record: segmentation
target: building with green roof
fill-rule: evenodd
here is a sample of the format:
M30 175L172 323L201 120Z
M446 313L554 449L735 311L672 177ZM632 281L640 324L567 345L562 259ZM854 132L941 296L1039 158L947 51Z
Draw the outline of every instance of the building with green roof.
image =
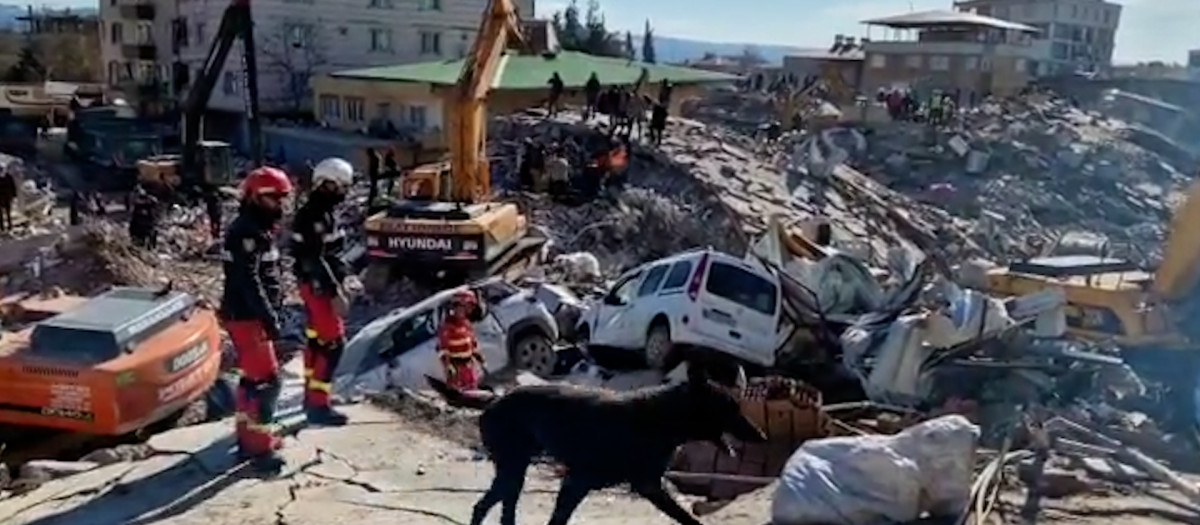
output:
M441 99L456 83L464 62L460 59L334 72L313 80L314 110L318 119L336 127L347 129L364 129L373 121L390 121L398 128L421 132L441 127ZM633 85L646 70L651 84L647 89L656 90L659 82L665 78L676 85L672 105L694 96L698 87L708 84L733 82L737 77L727 74L676 66L653 64L618 58L596 56L574 51L560 51L552 54L517 54L511 51L502 57L488 102L489 109L494 113L510 113L538 105L546 99L549 79L556 71L564 81L568 99L578 101L583 87L593 71L603 85Z

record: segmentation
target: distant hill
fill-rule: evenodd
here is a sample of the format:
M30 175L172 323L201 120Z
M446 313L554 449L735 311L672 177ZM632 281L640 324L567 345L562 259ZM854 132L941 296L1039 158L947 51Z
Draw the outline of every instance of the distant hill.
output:
M765 45L749 43L734 43L712 42L656 35L654 38L656 57L659 62L679 62L700 59L707 53L712 53L722 56L739 55L748 47L754 47L759 54L771 64L781 64L784 56L795 53L799 48L775 45ZM641 37L635 36L634 41L640 43Z

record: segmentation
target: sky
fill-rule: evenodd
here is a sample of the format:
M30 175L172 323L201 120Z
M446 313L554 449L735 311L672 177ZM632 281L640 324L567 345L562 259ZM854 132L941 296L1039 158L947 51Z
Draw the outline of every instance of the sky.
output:
M863 36L866 28L859 23L863 19L924 10L950 8L951 0L599 0L610 29L639 33L648 18L658 35L726 42L772 44L800 47L826 47L835 33ZM1117 62L1155 60L1185 63L1188 49L1200 49L1200 0L1118 0L1124 7L1115 53ZM97 6L97 0L29 0L32 4L58 7ZM534 0L539 16L547 16L566 5L568 0ZM25 5L25 2L6 0L0 3Z

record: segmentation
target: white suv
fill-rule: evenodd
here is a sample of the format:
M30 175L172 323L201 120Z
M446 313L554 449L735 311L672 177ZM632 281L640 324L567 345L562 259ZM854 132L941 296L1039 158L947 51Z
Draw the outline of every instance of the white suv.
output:
M644 350L647 363L656 368L669 369L676 365L681 356L674 348L691 346L715 350L756 365L767 367L774 364L782 306L778 279L773 273L750 262L709 249L682 253L640 266L623 274L603 297L595 302L584 315L578 328L579 337L590 346L632 350Z

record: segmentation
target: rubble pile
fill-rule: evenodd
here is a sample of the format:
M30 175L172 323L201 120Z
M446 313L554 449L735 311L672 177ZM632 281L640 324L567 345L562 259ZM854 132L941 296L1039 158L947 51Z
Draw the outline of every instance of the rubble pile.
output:
M1121 254L1142 261L1158 257L1174 194L1187 182L1186 166L1173 166L1170 160L1130 142L1126 124L1075 108L1065 101L1034 94L1026 98L992 101L963 112L960 123L939 130L920 124L892 123L873 127L866 153L849 163L889 187L946 211L954 221L962 224L975 242L994 258L1038 255L1069 233L1085 234L1109 241L1110 248L1133 247Z
M576 115L567 115L552 121L529 115L518 115L494 120L491 134L505 139L492 141L493 170L494 184L510 190L501 198L517 202L530 216L531 222L545 229L561 252L590 251L600 258L604 271L609 273L692 248L709 246L732 253L744 252L747 240L738 234L747 218L729 209L718 195L690 172L689 166L650 152L635 151L631 158L628 184L623 191L613 193L606 198L580 204L560 203L544 195L513 191L521 142L527 137L544 143L563 142L585 143L598 135L594 128L582 124ZM579 166L580 157L572 164ZM729 235L713 235L727 231Z

